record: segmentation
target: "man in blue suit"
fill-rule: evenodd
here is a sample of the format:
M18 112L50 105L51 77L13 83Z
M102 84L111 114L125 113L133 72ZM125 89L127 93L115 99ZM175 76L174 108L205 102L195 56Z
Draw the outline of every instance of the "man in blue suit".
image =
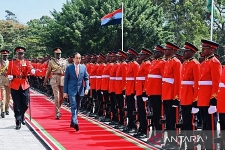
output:
M72 114L70 127L76 128L75 129L77 132L79 129L77 117L78 113L78 109L83 96L88 94L89 86L89 76L85 65L81 64L80 65L81 60L81 56L79 53L75 53L74 56L74 60L73 58L74 63L73 63L66 68L66 70L64 80L64 92L63 97L65 98L69 98L71 107L71 110ZM84 87L84 83L85 85L85 90Z

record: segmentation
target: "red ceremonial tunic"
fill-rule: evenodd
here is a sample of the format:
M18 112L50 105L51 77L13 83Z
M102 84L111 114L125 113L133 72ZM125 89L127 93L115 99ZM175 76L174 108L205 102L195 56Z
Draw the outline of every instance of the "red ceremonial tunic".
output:
M213 56L214 57L209 57L209 59L204 60L200 65L200 75L198 87L198 106L209 106L210 102L210 99L217 96L220 80L222 72L222 68L220 63L218 59L217 58Z
M89 76L90 74L90 89L92 89L96 90L96 81L97 67L98 64L91 64L91 68L90 71L91 69Z
M221 81L219 85L219 87L217 99L217 112L220 113L225 113L225 68L223 68L222 76L221 77Z
M96 90L101 90L102 77L103 71L105 67L105 66L104 62L103 64L99 64L97 68L96 77Z
M165 63L163 76L162 83L162 100L167 100L178 99L179 101L179 96L181 80L181 65L182 67L180 60L175 57L171 57L173 58L169 58Z
M9 61L9 67L8 65L7 75L13 75L13 80L9 83L9 87L15 90L18 90L20 86L21 86L23 90L25 90L30 87L28 80L28 74L30 74L30 72L33 67L31 64L31 62L26 60L20 60L17 59Z
M182 66L181 77L181 82L180 99L180 104L183 105L192 105L192 102L196 101L198 96L198 90L199 72L200 66L199 62L195 59L185 60Z
M161 59L157 59L152 61L150 67L149 65L149 70L147 79L145 85L146 94L149 96L152 95L161 95L162 93L162 77L164 69L165 61L166 60Z
M135 61L131 62L130 61L127 65L126 78L126 95L136 94L135 93L135 81L139 67L139 64Z
M110 63L106 64L106 66L104 68L102 75L102 80L101 89L103 90L107 90L108 92L109 88L109 85L110 71L112 67L112 65L113 64Z
M142 95L142 94L145 90L144 88L146 80L148 73L147 67L148 69L151 64L152 63L148 60L149 61L142 62L142 63L139 68L138 71L136 78L135 88L136 92L136 96Z
M114 89L116 89L115 84L116 76L116 72L119 65L118 63L114 63L111 68L110 72L109 87L109 93L117 91Z
M116 72L116 76L115 87L116 87L115 89L115 93L118 94L122 94L123 90L125 89L126 81L126 71L127 63L125 62L121 62L118 67Z

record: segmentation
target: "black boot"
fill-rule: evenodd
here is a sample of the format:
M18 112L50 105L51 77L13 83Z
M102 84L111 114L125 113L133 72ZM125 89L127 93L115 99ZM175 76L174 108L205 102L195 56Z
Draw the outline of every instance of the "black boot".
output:
M9 115L9 111L6 111L6 115Z
M5 118L5 112L2 112L1 115L2 118Z
M17 119L16 124L16 128L14 129L19 130L21 127L21 121L18 121Z

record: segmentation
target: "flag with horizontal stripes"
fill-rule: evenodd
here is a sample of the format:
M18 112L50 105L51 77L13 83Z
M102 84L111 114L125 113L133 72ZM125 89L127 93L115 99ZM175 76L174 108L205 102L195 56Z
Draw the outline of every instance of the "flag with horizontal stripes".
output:
M122 8L118 9L114 11L113 12L108 14L101 18L101 26L107 26L112 25L121 24L122 20L123 12L122 13Z

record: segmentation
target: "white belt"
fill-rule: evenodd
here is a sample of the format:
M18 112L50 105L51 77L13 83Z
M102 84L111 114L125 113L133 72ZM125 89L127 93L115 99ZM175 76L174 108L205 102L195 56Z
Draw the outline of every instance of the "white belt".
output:
M174 83L174 78L162 78L162 81L172 84Z
M134 80L134 77L126 77L126 80Z
M107 75L102 75L102 78L109 78L111 76Z
M219 83L219 87L225 88L225 84L223 83Z
M116 80L122 80L122 77L116 77Z
M149 74L148 73L148 78L162 78L162 76L161 75Z
M96 78L96 76L90 76L90 78Z
M99 79L103 77L101 76L96 76L96 78L98 78Z
M136 77L136 80L145 80L145 77Z
M116 80L116 77L110 77L110 80Z
M198 85L212 85L212 81L200 81L199 80Z
M194 85L194 81L182 81L181 84L184 85Z

